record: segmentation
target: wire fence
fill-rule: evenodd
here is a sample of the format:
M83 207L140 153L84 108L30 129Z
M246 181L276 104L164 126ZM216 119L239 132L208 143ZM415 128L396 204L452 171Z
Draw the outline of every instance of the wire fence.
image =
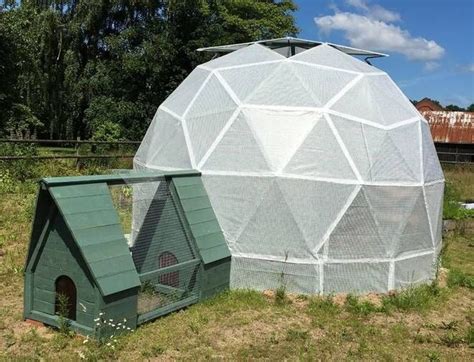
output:
M439 143L435 143L437 154L439 159L441 163L445 164L474 165L474 144L455 144Z
M82 159L129 159L134 157L134 154L126 153L103 154L103 150L95 146L137 146L142 142L138 141L127 140L121 141L107 141L85 140L55 140L33 139L0 139L0 144L36 144L42 147L62 145L65 150L73 151L74 154L54 154L50 155L22 154L8 155L0 154L0 161L29 160L43 160L66 159L75 159L78 161ZM81 154L81 145L89 145L93 147L92 151L87 154ZM73 149L65 147L63 146L73 146Z

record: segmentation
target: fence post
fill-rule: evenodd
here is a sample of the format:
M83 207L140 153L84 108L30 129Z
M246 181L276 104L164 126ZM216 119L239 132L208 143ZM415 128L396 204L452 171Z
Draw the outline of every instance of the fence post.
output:
M79 153L80 143L76 142L75 144L76 156L79 156ZM80 168L80 159L78 158L76 158L76 169L79 170ZM80 141L80 136L77 136L76 140L79 141Z

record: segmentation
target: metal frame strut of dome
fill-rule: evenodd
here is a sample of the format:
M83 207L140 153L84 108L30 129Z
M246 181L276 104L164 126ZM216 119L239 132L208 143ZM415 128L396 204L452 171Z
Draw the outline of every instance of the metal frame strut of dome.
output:
M268 39L249 42L217 46L198 48L197 51L203 52L224 53L229 53L243 48L250 45L256 44L260 44L272 49L276 49L284 47L290 47L291 51L291 56L295 54L294 48L297 47L308 49L324 44L327 44L344 53L354 56L364 56L370 58L387 57L388 55L383 53L377 52L331 43L315 41L300 38L290 37L284 37L282 38Z

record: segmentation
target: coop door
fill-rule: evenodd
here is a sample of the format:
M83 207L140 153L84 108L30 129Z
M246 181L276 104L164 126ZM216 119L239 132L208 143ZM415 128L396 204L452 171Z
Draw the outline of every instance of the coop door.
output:
M65 276L60 276L56 281L55 285L56 289L55 296L55 314L62 316L71 320L76 320L76 303L77 297L76 288L74 283L69 277Z

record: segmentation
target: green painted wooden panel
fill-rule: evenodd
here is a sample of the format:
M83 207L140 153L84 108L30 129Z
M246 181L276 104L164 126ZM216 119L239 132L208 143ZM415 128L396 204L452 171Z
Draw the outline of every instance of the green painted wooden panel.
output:
M192 176L190 177L182 177L173 181L187 224L192 234L200 253L202 259L205 264L211 263L223 258L230 257L230 252L217 219L213 210L200 176Z
M195 198L187 199L183 199L182 198L181 203L185 212L209 208L211 207L210 201L209 201L208 197L204 196Z
M216 215L215 217L214 211L210 208L205 208L207 209L202 209L198 210L190 211L186 214L189 224L194 224L208 221L215 220Z
M98 286L104 295L115 293L125 289L138 287L140 283L120 223L119 218L113 204L108 186L104 183L95 183L87 184L79 182L79 184L72 184L65 186L49 187L50 191L74 238ZM111 242L115 242L113 255L109 253L107 247Z
M86 228L90 228L111 225L115 225L120 224L117 213L110 209L103 210L95 210L81 213L77 213L68 218L69 224L72 229L77 230Z
M231 263L231 258L225 258L210 264L204 265L202 271L201 276L202 280L201 295L201 299L205 299L210 297L224 290L229 288L230 271Z
M104 195L104 187L98 187L92 188L85 184L79 184L72 188L65 186L56 186L50 189L54 191L54 196L56 199L69 198L73 198L82 197L95 196Z
M194 184L196 185L183 186L179 186L177 190L179 195L180 199L188 199L200 197L204 196L207 197L207 193L204 188L199 185L200 184Z
M123 238L121 235L120 238L115 240L105 242L98 244L93 244L83 245L82 249L88 256L88 261L91 263L102 260L108 258L114 257L119 257L123 255L123 248L121 244L123 242Z
M137 274L135 268L132 270L126 270L121 273L115 274L114 275L97 278L97 283L101 286L101 290L103 295L108 295L116 293L120 291L140 286L140 282Z
M197 238L207 235L214 234L218 232L221 232L220 226L217 221L216 219L213 220L195 224L191 224L190 226L194 236Z
M33 310L49 314L54 315L55 310L55 306L54 303L50 303L45 301L40 300L40 299L35 297L33 300Z
M98 278L109 277L117 274L117 270L123 270L124 272L128 271L122 266L125 265L129 265L130 255L120 255L122 256L113 257L106 259L101 260L94 262L88 264L94 272L95 277ZM129 270L135 271L135 266L132 264ZM122 265L121 267L117 266Z
M35 298L36 298L49 303L55 303L55 292L52 290L44 289L36 287L34 288L34 292Z
M80 213L91 212L97 210L114 210L112 200L108 194L100 194L102 195L87 196L83 197L65 198L55 198L58 203L60 203L60 209L63 215L75 214ZM51 190L54 198L54 188ZM69 187L74 188L74 186L66 186ZM98 186L95 183L94 186ZM92 185L86 185L90 187Z
M177 187L181 187L193 185L199 185L202 183L200 177L176 177L178 178L173 178L173 182ZM199 174L200 175L195 175L197 176L201 175Z
M190 176L196 176L200 175L200 172L193 170L184 170L182 171L136 172L124 174L104 175L80 176L55 177L51 178L44 178L41 182L50 187L55 186L75 185L99 183L115 184L119 184L135 182L157 181L165 177L171 177L176 178Z
M212 234L208 234L201 237L196 238L197 243L204 246L205 244L206 249L212 248L217 246L222 245L225 240L223 237L222 232L219 230L220 231Z
M107 225L95 227L73 230L75 239L80 247L84 251L83 247L91 245L103 245L101 244L116 240L122 240L122 243L118 243L118 245L121 245L122 253L123 255L125 253L125 249L128 253L128 248L124 236L120 227L120 225L117 224L113 225Z

